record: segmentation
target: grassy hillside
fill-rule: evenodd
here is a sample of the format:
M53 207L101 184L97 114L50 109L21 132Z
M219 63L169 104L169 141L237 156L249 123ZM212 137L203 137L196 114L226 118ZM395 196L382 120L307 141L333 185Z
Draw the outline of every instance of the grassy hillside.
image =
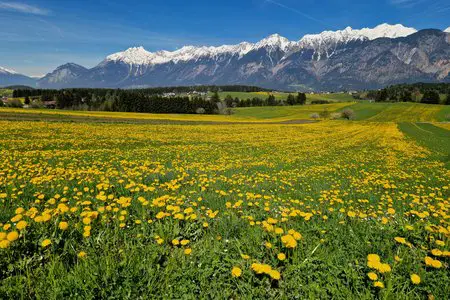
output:
M185 114L158 114L138 113L91 111L48 110L44 109L37 110L29 109L22 109L0 108L0 117L7 118L26 116L28 115L27 119L40 118L48 117L64 119L72 116L78 118L100 118L122 120L146 120L150 121L155 120L162 120L182 122L282 122L292 120L299 120L310 119L311 113L319 113L326 109L331 113L341 111L345 108L349 108L355 111L355 121L390 122L437 122L446 121L446 117L450 114L450 106L436 105L429 105L413 103L359 103L340 102L331 104L319 105L263 107L235 108L233 115L207 115Z
M348 103L332 103L334 104L315 105L293 106L267 107L259 107L239 108L235 109L235 113L232 117L236 119L254 118L258 119L269 120L286 120L305 119L309 119L311 114L320 112L326 109L330 112L338 111L349 105Z
M450 113L450 106L438 105L432 105L416 103L358 103L350 105L352 106L348 107L355 111L356 120L363 120L381 122L426 122L445 121L446 116Z
M352 96L347 93L332 93L330 94L307 94L307 99L308 101L317 100L323 100L341 102L351 102L355 101Z
M237 97L241 99L246 99L256 97L266 99L270 94L274 95L277 100L286 99L289 94L290 93L278 92L273 93L267 92L220 92L219 95L222 99L229 95L233 97L233 98ZM348 102L355 101L350 94L344 93L332 93L330 94L306 94L307 102L310 102L314 100L325 100L335 102ZM298 93L293 93L291 94L295 95Z
M416 141L421 145L426 147L431 150L436 158L441 160L447 165L445 166L450 166L450 131L447 129L441 127L437 127L432 124L426 123L399 123L399 129L401 130L408 136Z

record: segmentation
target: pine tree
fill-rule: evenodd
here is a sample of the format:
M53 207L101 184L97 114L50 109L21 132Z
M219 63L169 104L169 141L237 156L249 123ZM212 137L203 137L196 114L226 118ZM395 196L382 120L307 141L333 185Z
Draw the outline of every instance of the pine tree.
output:
M400 100L403 102L411 102L412 100L412 93L409 91L403 91L402 96L401 94Z
M286 102L288 105L292 105L296 104L296 100L294 96L291 94L289 94L286 100Z
M297 96L296 102L298 102L296 103L302 105L306 104L306 95L305 93L301 93L299 92Z
M276 106L277 104L277 102L274 95L269 95L268 99L267 100L267 105L270 106Z
M216 90L211 98L211 101L214 103L220 102L221 100L219 95L217 91Z
M440 96L439 95L436 91L432 90L427 90L423 95L421 102L427 104L439 104L440 100Z
M450 91L447 95L446 99L444 103L446 105L450 105Z

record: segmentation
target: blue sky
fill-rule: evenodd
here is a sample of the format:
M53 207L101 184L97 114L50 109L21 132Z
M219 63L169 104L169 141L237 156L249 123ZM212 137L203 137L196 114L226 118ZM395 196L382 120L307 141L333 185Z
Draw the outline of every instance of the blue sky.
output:
M419 29L430 28L446 29L450 24L450 2L446 0L370 0L362 1L340 0L317 1L311 0L231 0L224 1L214 0L158 0L138 1L78 0L28 1L0 0L0 66L7 67L28 75L42 75L67 62L74 62L91 68L101 61L106 55L123 50L132 46L143 46L150 51L165 49L173 50L185 45L216 45L237 43L245 40L254 42L276 32L292 40L297 40L307 33L316 33L326 30L336 30L350 26L354 28L373 27L381 23L398 23Z

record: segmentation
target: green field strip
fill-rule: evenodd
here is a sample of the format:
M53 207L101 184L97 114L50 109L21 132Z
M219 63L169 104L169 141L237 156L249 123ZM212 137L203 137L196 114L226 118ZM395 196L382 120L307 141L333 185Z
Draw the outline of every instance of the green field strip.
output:
M434 126L433 124L425 123L400 123L398 126L400 130L404 133L409 137L417 141L417 143L427 148L432 151L434 155L438 156L439 159L445 163L448 168L450 165L450 131L443 128Z

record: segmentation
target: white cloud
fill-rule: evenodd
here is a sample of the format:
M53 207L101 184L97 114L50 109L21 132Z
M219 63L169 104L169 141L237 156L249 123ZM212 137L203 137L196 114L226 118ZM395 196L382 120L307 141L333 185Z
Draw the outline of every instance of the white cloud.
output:
M0 1L0 10L4 10L18 12L27 14L42 15L47 15L51 12L49 10L30 5L22 3L16 2L6 2Z
M294 8L281 3L274 0L265 0L266 3L270 3L280 7L291 11L302 16L307 18L311 20L319 23L323 25L330 25L310 15L298 10Z
M393 5L403 7L412 7L426 1L427 0L387 0Z

